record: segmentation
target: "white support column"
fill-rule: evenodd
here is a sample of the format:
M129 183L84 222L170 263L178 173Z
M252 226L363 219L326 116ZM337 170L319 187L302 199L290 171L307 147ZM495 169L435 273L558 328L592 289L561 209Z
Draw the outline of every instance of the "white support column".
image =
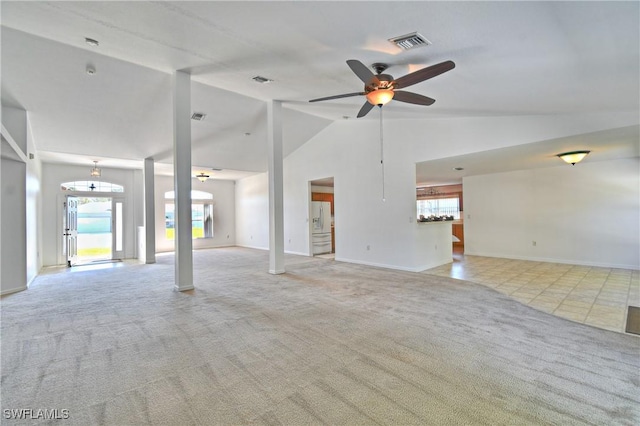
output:
M281 101L270 101L267 106L268 115L267 119L268 123L268 163L269 195L269 251L270 255L269 268L269 273L274 274L281 274L285 272L284 263L284 231L283 208L283 160L282 137L282 105Z
M145 247L144 260L146 264L151 264L156 262L155 251L156 251L155 226L155 202L154 163L153 158L149 157L144 160L143 178L144 182L144 216L145 238Z
M174 215L175 237L175 290L184 291L193 289L193 264L192 241L191 206L191 125L190 121L191 109L191 99L190 74L180 71L176 71L173 76L173 102L174 142L173 146L175 206Z

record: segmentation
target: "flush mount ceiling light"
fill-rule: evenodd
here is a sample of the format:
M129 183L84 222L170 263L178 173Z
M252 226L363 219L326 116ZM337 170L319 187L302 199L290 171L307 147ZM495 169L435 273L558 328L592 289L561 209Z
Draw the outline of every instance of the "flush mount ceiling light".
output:
M90 176L95 177L100 177L101 175L101 169L99 168L97 168L97 163L99 162L94 160L94 166L91 170L90 172Z
M210 176L204 173L205 172L200 172L196 177L200 182L204 183Z
M590 152L589 150L578 150L580 151L575 151L558 154L557 156L567 163L574 165L579 162L583 160Z

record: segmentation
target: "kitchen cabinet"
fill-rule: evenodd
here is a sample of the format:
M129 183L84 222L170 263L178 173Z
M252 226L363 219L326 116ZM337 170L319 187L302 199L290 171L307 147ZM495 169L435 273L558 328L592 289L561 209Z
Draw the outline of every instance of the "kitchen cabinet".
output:
M457 237L460 241L458 242L453 242L453 245L463 247L464 245L464 227L463 223L455 223L455 221L452 225L452 234Z
M334 213L334 194L332 193L324 193L312 192L312 201L321 201L330 202L331 204L331 214L333 217Z

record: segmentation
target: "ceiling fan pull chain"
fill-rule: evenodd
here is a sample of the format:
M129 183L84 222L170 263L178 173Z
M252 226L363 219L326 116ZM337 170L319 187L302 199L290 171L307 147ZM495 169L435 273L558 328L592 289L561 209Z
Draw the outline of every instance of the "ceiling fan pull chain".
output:
M383 136L383 122L382 105L378 105L380 110L380 150L382 177L382 201L384 202L386 201L385 192L385 187L384 164L384 159Z

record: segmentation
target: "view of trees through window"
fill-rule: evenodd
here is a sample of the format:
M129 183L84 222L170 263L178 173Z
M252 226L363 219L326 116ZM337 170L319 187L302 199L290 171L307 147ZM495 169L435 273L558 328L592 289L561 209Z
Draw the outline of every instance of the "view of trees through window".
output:
M192 229L192 238L212 238L214 234L212 193L200 191L192 191L191 197L192 199L191 213ZM167 239L172 240L175 238L175 203L167 201L165 204L165 231ZM174 199L175 197L173 190L165 193L165 200Z

